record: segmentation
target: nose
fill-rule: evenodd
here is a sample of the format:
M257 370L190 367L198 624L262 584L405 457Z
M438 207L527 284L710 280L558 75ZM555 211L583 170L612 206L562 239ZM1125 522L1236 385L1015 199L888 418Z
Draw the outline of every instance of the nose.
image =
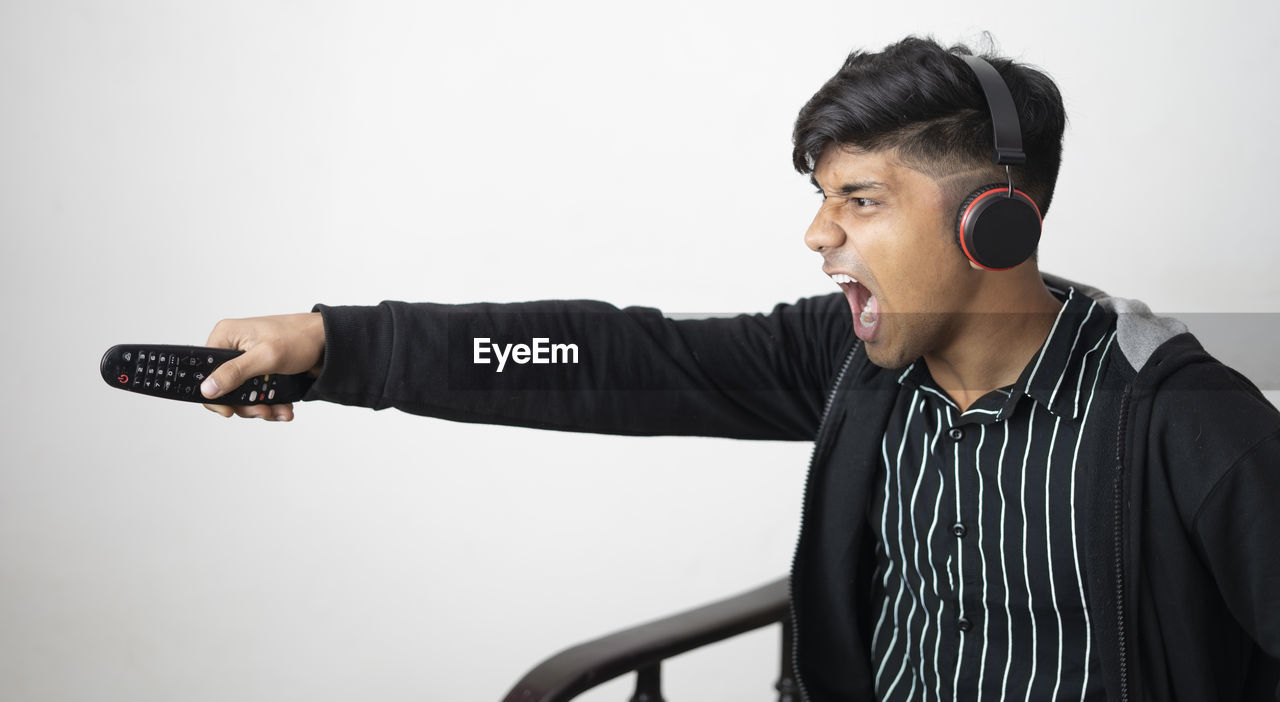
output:
M837 248L845 242L845 232L834 220L825 200L807 230L804 237L805 244L812 250L820 253L825 250Z

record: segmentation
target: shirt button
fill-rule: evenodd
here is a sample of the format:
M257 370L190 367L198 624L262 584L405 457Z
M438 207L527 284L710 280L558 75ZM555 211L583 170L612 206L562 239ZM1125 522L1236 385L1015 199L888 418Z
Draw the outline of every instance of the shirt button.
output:
M957 537L963 538L967 533L967 529L963 523L956 522L952 528L953 534Z
M961 632L967 632L971 630L972 624L970 620L966 617L961 616L958 621L958 627Z
M952 427L948 433L950 438L955 441L960 441L963 437L964 433L963 430L957 427Z

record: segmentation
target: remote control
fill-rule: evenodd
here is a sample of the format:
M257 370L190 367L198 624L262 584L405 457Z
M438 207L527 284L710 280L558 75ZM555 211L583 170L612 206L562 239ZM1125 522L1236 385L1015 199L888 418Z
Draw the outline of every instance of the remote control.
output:
M200 383L221 364L242 354L241 350L191 346L138 344L112 346L103 356L100 367L103 380L113 387L155 397L194 402L227 405L248 405L289 403L301 400L315 379L306 373L289 375L275 374L254 377L232 391L212 400L204 397L200 390Z

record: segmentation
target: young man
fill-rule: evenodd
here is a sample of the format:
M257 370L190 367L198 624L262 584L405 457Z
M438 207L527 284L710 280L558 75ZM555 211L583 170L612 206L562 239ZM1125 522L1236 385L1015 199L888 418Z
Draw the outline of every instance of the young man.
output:
M1048 211L1058 170L1065 117L1057 89L1045 75L1005 58L987 57L1013 98L1027 160L1006 170L993 166L992 110L966 49L911 37L876 54L856 52L802 110L796 123L794 165L811 176L824 199L804 238L842 292L731 319L670 320L656 310L564 301L456 306L387 302L375 307L318 307L314 313L219 322L207 343L247 351L214 373L204 390L211 399L255 374L309 371L318 376L308 398L461 420L621 434L679 434L816 441L791 582L800 684L807 700L980 698L1157 700L1264 699L1280 693L1280 559L1271 537L1280 527L1280 416L1249 381L1211 358L1178 321L1154 316L1145 306L1039 272L1034 256L1001 271L974 260L958 221L978 191L1009 180L1042 214ZM292 407L210 407L221 414L289 420Z

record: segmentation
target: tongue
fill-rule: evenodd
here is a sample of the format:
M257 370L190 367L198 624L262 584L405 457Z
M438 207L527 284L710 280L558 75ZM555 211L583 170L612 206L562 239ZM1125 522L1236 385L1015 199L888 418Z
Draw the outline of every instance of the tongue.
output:
M864 326L874 326L878 320L879 304L878 300L873 294L869 299L860 315L860 320Z

